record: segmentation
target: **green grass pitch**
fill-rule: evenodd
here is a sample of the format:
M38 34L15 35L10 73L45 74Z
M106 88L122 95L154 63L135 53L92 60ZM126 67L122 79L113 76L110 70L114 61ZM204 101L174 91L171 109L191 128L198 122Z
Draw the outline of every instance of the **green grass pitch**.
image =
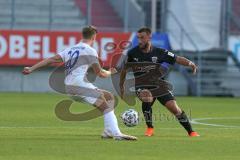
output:
M122 112L127 109L127 105L122 102L116 107L116 112L122 132L128 133L138 137L139 141L125 141L103 140L100 137L103 127L103 121L102 117L92 120L84 122L68 122L58 119L55 115L54 110L56 103L63 99L68 99L63 95L54 94L14 93L0 93L0 159L3 160L111 160L123 160L127 159L132 160L157 160L161 159L166 160L238 160L240 156L240 99L236 98L207 98L177 97L178 103L193 120L197 118L210 118L197 120L204 124L193 124L194 129L200 133L201 137L191 138L187 136L184 130L165 108L156 102L153 108L154 116L155 134L152 138L143 136L145 129L145 124L140 116L140 124L132 128L128 128L123 125L119 117ZM75 102L71 109L74 113L86 111L92 109L88 105ZM133 107L141 113L140 102Z

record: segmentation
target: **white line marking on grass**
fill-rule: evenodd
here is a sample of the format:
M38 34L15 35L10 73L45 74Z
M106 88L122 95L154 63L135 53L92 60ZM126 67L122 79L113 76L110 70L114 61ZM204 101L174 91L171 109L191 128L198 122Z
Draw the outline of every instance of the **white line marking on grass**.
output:
M52 126L54 127L49 126L43 127L45 126L0 126L0 129L59 129L57 128L62 129L81 129L85 130L86 128L87 127L82 128L78 126L74 127L56 127ZM178 129L182 129L181 127L177 128L178 127L173 127L171 128L160 128L163 129L169 130L171 129L175 130ZM123 129L127 129L132 130L133 128L123 127L121 128ZM142 130L142 128L134 128L134 130L136 129L138 130ZM86 129L91 129L91 127L90 127ZM209 129L211 128L207 128L205 129Z
M44 128L49 129L53 129L60 128L58 129L64 128L69 129L67 128L71 129L69 128L76 129L84 129L83 130L87 128L87 129L91 128L90 129L93 127L85 127L84 125L84 128L80 127L82 126L67 127L66 126L62 127L56 127L52 126L54 127L48 126L0 126L0 128L1 128L5 129L3 128L9 129L13 128L20 129L25 128L23 129L27 128L25 129L31 129L40 128L38 129ZM178 128L174 127L176 128L172 127L174 128L161 128L164 129L181 129L180 127ZM132 128L124 127L121 128L126 129L132 129ZM135 129L143 129L141 128L134 128Z
M13 126L0 126L0 129L71 129L86 130L86 127L85 128L77 127L47 127L37 126L33 127L29 126L17 126L19 127ZM174 127L172 128L160 128L160 130L182 130L182 128L180 127L176 128ZM143 128L128 128L124 127L120 129L135 130L143 130ZM230 129L229 128L228 126L223 128L223 127L221 124L220 126L216 126L216 128L213 129ZM196 128L199 129L212 129L214 128L208 127L204 127L200 128ZM240 127L236 126L235 127L231 127L231 129L240 129ZM206 125L205 123L196 122L196 123L194 122L193 124L201 124ZM91 130L91 128L87 128L89 130ZM95 130L99 130L101 129L97 129ZM210 126L212 125L207 125L209 126Z
M198 124L208 126L221 127L219 128L214 128L217 129L227 129L231 128L234 129L239 129L240 127L240 126L228 125L216 124L210 123L206 123L200 122L198 121L209 120L214 120L231 119L240 119L240 117L210 117L206 118L196 118L191 120L191 123L194 124ZM86 128L86 126L83 128L80 126L58 126L60 127L52 126L0 126L0 129L83 129L85 130ZM169 128L159 128L162 130L176 130L183 129L180 127L173 127ZM134 128L122 127L122 129L127 129L131 130L133 129L142 130L142 127ZM211 128L197 128L200 129L213 129ZM89 129L91 129L91 127L87 127Z
M206 123L200 122L198 121L209 120L217 120L228 119L226 120L233 119L240 119L240 117L211 117L207 118L200 118L192 119L191 122L193 124L197 124L210 126L219 127L235 128L240 128L240 126L228 125L216 124L210 123Z

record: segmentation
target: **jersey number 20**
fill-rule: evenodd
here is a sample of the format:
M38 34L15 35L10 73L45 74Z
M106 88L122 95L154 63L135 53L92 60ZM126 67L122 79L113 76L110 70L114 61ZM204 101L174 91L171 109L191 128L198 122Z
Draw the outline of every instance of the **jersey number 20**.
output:
M72 51L70 51L69 50L68 55L70 55L70 59L66 62L66 67L65 65L66 69L72 69L77 62L79 55L79 51L77 50L72 53Z

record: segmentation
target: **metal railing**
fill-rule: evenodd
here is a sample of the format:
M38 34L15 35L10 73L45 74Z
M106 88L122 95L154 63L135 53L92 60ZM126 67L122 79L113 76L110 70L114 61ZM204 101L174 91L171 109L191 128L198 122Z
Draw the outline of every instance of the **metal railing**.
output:
M11 0L11 23L10 27L11 25L11 29L14 29L16 21L16 4L17 0ZM48 9L49 7L48 14L49 12L48 17L49 21L48 25L48 29L51 30L51 26L53 21L53 0L47 0L49 1L48 4L49 5Z
M53 7L52 8L53 4L53 1L51 0L49 0L49 22L48 29L51 30L51 28L53 20L53 15L52 11Z
M11 0L11 29L15 28L14 27L15 21L15 0Z
M98 26L99 30L103 31L107 31L126 32L131 32L136 31L139 27L147 25L145 23L145 14L139 4L134 0L125 0L119 1L111 0L107 0L111 5L114 9L117 14L121 19L123 26L116 27L108 26ZM18 22L17 19L20 15L17 15L18 9L18 5L25 1L12 0L8 0L11 2L11 21L10 28L12 29L16 28ZM44 3L48 9L47 11L46 11L48 15L48 19L47 28L44 29L52 30L52 29L54 18L53 10L55 9L53 5L57 2L56 1L50 0L44 0ZM85 1L86 3L86 14L85 16L86 24L90 25L94 25L93 18L93 16L100 16L98 15L92 15L93 11L93 5L95 5L92 0L78 0L81 1ZM150 4L153 2L150 0L143 0ZM162 28L156 28L157 32L158 31ZM34 0L33 2L32 0L31 5L33 4L34 6ZM160 16L159 19L161 19ZM102 17L105 18L107 17ZM151 17L146 17L149 18Z
M232 0L229 0L226 5L228 6L226 6L227 10L226 8L226 13L225 13L227 17L227 23L225 27L229 30L230 30L230 25L232 21L233 25L234 23L235 25L240 32L240 17L237 17L234 13L232 8L233 2ZM236 56L233 52L229 52L229 54L233 61L236 67L240 70L240 63ZM230 35L228 30L228 36L227 34L228 38L227 36L228 39ZM239 31L238 35L240 33Z
M169 10L166 10L166 11L169 16L168 18L171 17L175 21L177 25L180 29L180 43L179 41L180 47L180 54L183 50L183 39L184 35L190 43L194 48L195 49L198 56L198 67L197 78L197 82L196 84L188 73L184 68L177 67L178 70L184 75L187 80L190 87L191 91L194 95L201 96L201 63L202 65L201 58L201 53L197 45L189 34L173 12ZM166 31L169 35L173 34L166 30Z

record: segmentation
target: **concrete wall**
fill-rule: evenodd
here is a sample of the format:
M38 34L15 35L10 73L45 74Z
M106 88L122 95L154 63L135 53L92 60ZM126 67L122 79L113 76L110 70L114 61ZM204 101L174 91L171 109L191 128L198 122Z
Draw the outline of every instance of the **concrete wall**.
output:
M41 70L35 72L30 75L26 76L22 75L21 72L23 68L24 67L0 67L0 91L3 92L54 92L49 85L49 77L52 72L55 68L45 68ZM187 95L187 83L184 78L181 74L173 70L169 76L169 80L172 84L174 87L174 91L175 95ZM115 93L114 87L113 86L113 82L118 86L119 77L117 75L112 78L111 80L110 78L106 79L97 78L94 83L98 87Z
M172 71L171 74L170 73L168 77L169 83L170 81L173 86L174 95L179 95L183 96L188 95L188 86L187 82L182 74L176 71Z
M0 91L19 92L52 92L52 91L48 84L50 84L48 82L49 74L50 74L52 70L51 68L47 68L36 72L30 75L26 76L24 76L21 72L23 68L24 67L0 67Z

